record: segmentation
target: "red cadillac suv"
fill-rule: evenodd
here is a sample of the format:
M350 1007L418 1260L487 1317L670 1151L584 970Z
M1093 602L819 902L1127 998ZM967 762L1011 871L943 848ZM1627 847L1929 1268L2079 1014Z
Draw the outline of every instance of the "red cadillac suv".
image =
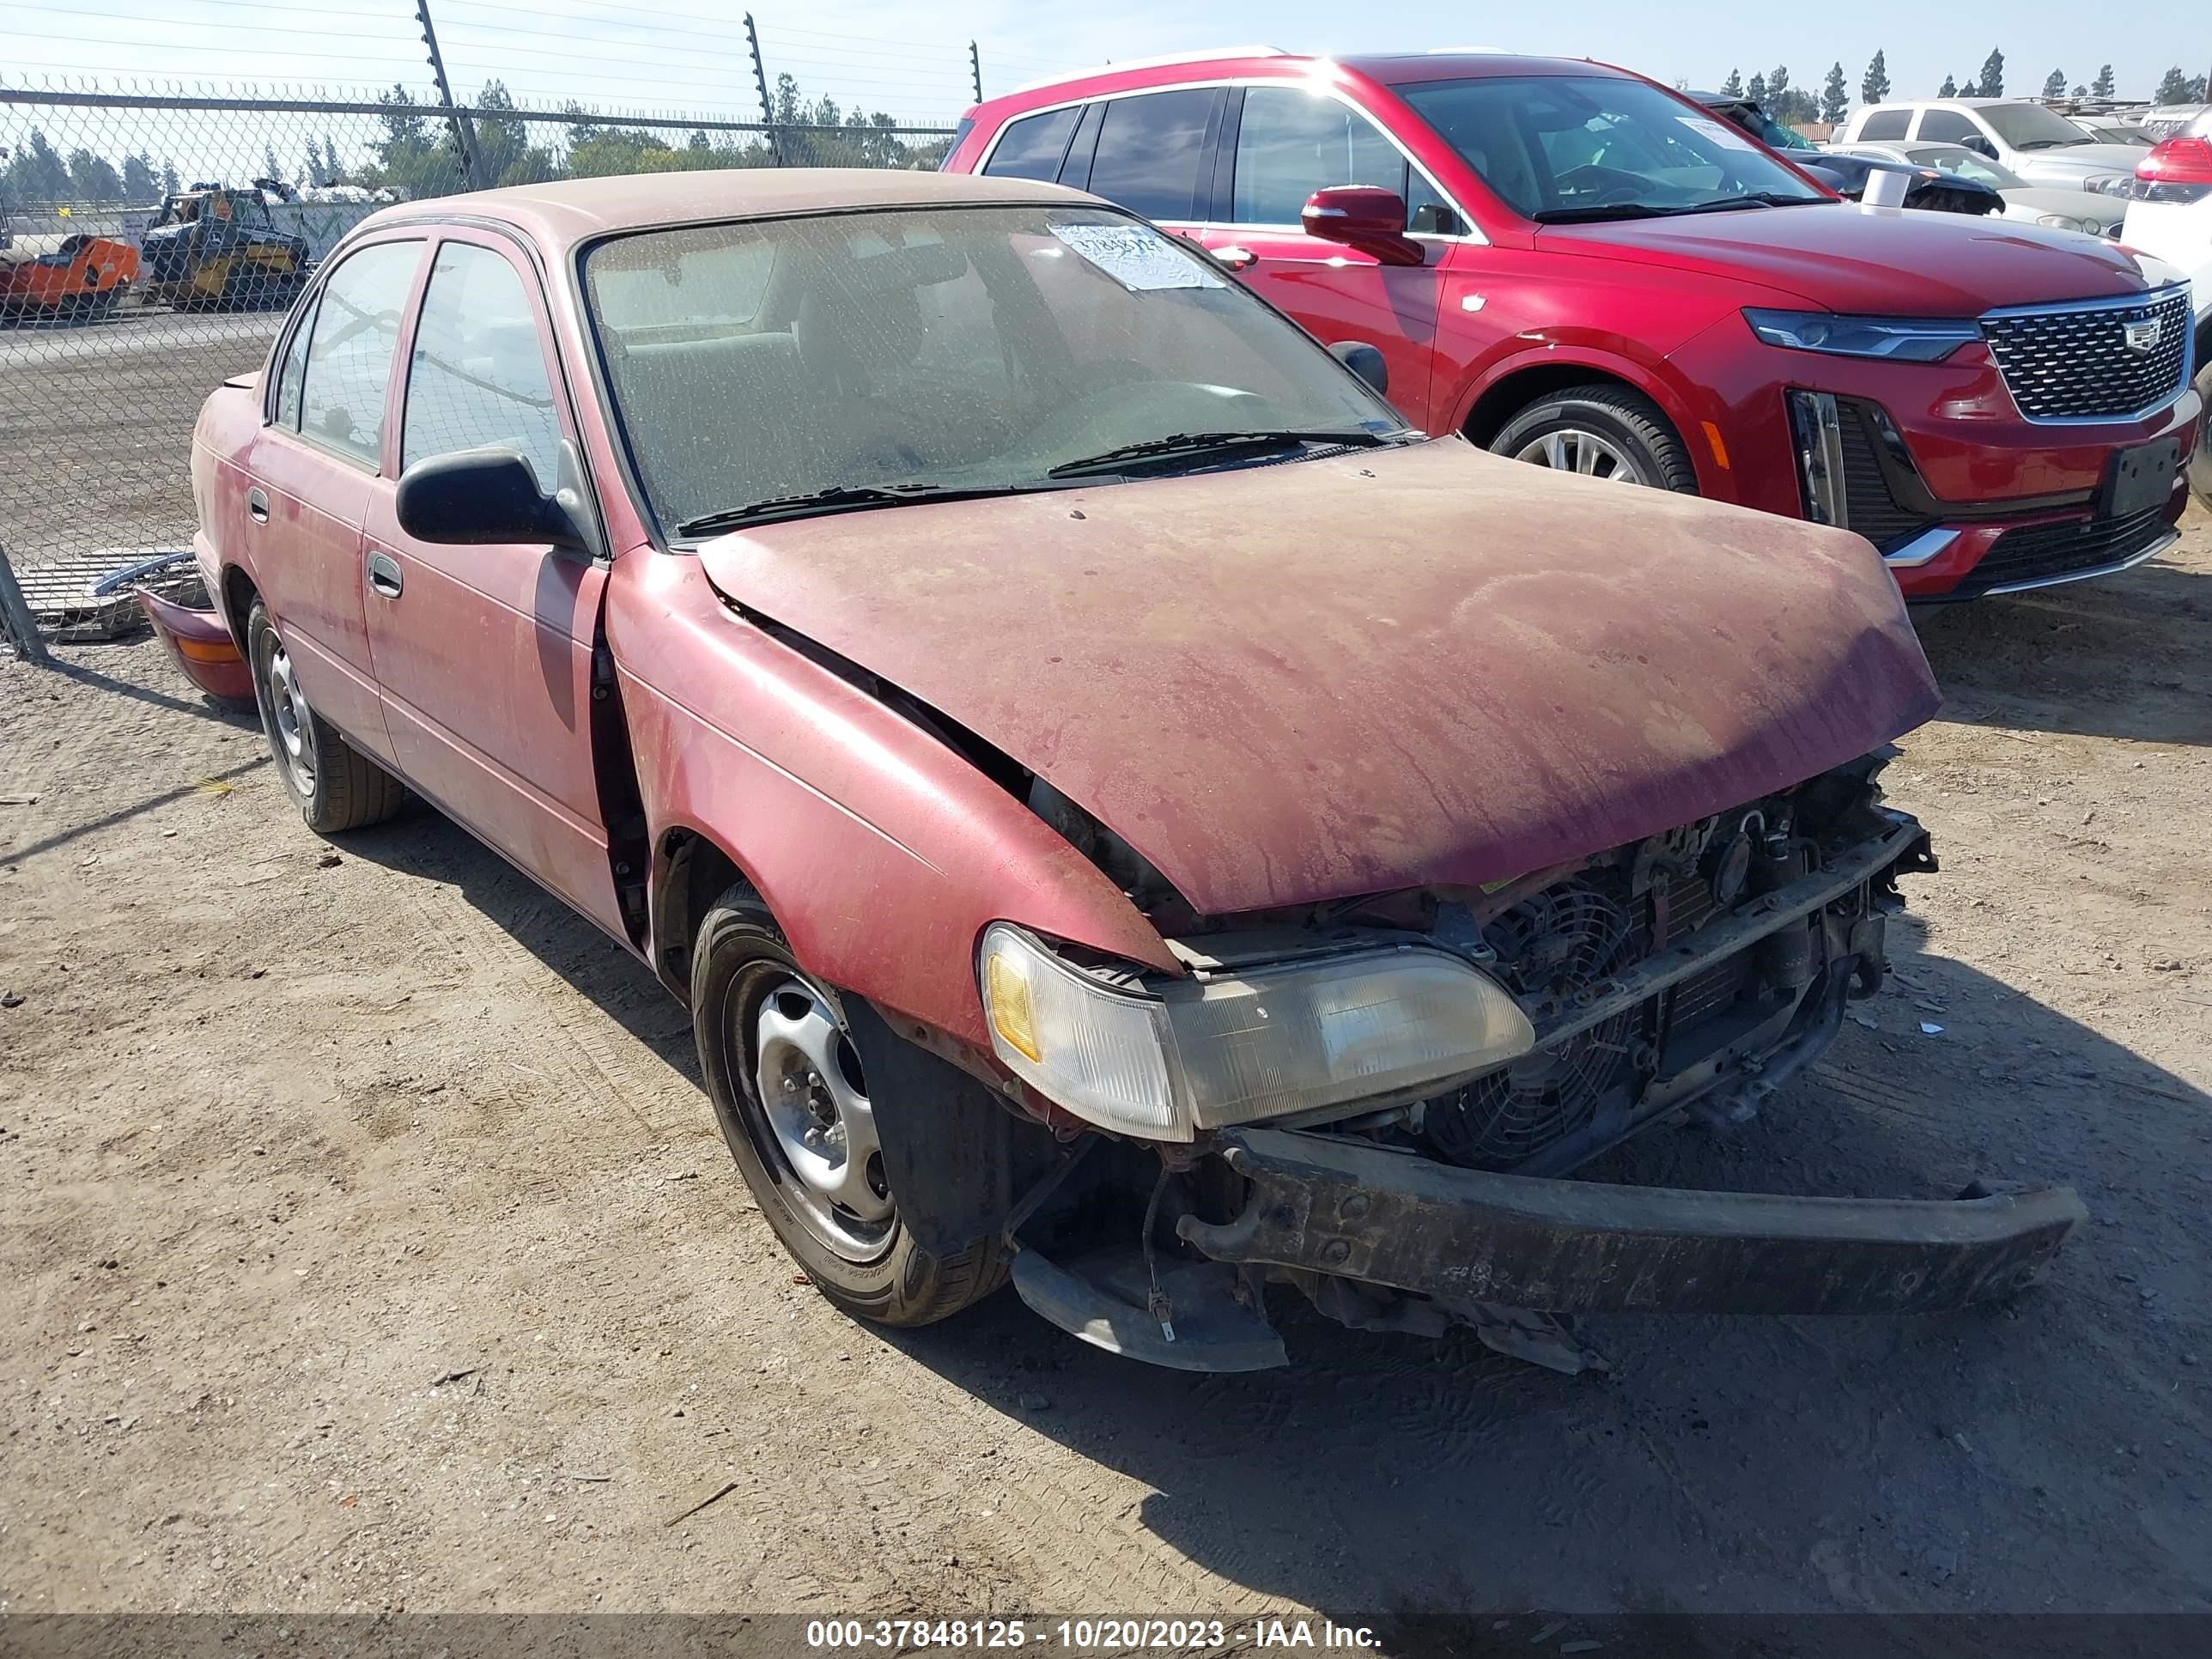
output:
M1587 62L1462 53L1327 60L1255 49L1119 67L990 100L970 111L945 164L948 170L1059 180L1099 193L1194 240L1322 340L1367 363L1403 413L1431 433L1459 432L1498 453L1602 478L1674 489L1850 528L1868 538L1913 600L1963 599L2105 574L2146 560L2173 539L2201 399L2191 388L2191 293L2182 273L2089 236L1962 216L1842 203L1753 139L1647 78Z

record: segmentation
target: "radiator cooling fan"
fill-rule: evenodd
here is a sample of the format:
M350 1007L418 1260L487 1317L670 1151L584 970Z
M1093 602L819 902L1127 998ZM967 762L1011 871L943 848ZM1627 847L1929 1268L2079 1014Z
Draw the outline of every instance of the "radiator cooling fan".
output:
M1588 1125L1626 1063L1633 1012L1627 1011L1548 1048L1541 1048L1424 1107L1422 1135L1443 1157L1465 1167L1507 1170ZM1519 994L1535 1000L1570 994L1622 970L1633 957L1634 923L1623 903L1587 879L1576 878L1554 885L1506 911L1485 927L1485 938L1497 952L1500 975Z

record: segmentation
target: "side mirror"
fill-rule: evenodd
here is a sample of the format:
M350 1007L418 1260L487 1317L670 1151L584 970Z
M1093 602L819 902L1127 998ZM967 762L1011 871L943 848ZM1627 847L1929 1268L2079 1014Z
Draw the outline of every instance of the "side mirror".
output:
M441 544L544 543L577 551L588 551L591 543L563 499L544 492L530 461L511 446L486 446L427 459L406 468L397 483L395 509L400 529L416 540Z
M1988 139L1978 135L1971 135L1961 141L1962 146L1985 159L1995 159L1996 154L1995 148Z
M1356 247L1388 264L1418 265L1425 262L1425 250L1406 235L1407 210L1403 198L1395 191L1371 185L1346 185L1322 189L1310 196L1301 212L1301 222L1306 234Z
M1340 342L1329 347L1329 352L1379 396L1387 397L1389 379L1387 362L1379 349L1366 342L1350 340Z

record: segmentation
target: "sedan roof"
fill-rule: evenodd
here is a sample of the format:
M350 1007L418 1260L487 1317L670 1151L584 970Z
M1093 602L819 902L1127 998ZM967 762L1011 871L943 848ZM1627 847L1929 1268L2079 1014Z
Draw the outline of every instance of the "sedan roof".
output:
M499 189L402 204L380 210L362 222L364 230L394 223L489 217L513 224L549 246L568 246L605 232L760 216L913 207L1055 202L1103 205L1097 198L1058 185L1030 180L922 171L858 168L739 167L599 178Z

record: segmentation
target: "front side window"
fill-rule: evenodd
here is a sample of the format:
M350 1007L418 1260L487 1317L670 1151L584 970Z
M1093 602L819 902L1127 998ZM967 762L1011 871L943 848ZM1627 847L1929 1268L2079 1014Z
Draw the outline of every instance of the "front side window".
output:
M410 366L402 430L402 465L459 450L495 444L514 447L531 462L541 489L550 492L558 484L560 429L533 304L515 267L492 248L449 241L440 247L420 312Z
M1933 143L1964 145L1975 141L1986 146L1987 141L1972 120L1960 112L1946 109L1931 109L1923 112L1917 137L1923 140Z
M1300 223L1303 206L1316 191L1339 185L1366 184L1404 194L1407 167L1403 156L1364 116L1328 96L1289 87L1255 87L1246 92L1236 146L1231 222L1249 225L1293 225Z
M1115 99L1107 106L1093 155L1088 189L1133 211L1155 220L1188 221L1197 218L1200 179L1209 129L1222 95L1217 89L1194 89Z
M1022 118L1008 124L982 170L986 174L1051 181L1057 176L1080 112L1079 106Z
M830 511L928 495L1004 494L1253 462L1418 436L1322 349L1176 238L1103 208L1036 205L839 214L642 233L599 244L585 260L586 297L621 428L653 514L675 538L696 538L759 517ZM728 291L750 265L769 268L765 295L745 322L720 321L745 303ZM672 330L670 306L688 307L696 324Z
M2024 103L2000 103L1982 107L1978 113L2004 144L2015 150L2032 151L2072 147L2091 142L2088 135L2045 106Z
M379 461L386 395L403 314L423 247L419 240L374 245L349 255L326 282L309 335L301 397L300 428L304 435L374 468Z
M1809 204L1831 199L1730 125L1648 83L1619 76L1505 76L1406 84L1396 90L1510 209L1539 222L1667 216L1679 213Z

